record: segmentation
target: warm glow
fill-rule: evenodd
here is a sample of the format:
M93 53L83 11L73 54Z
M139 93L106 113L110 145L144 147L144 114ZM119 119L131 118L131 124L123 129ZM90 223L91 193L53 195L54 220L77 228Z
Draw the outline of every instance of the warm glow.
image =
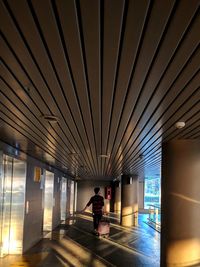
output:
M122 225L125 226L134 226L132 225L136 226L138 223L137 216L138 218L138 205L136 204L131 206L125 207L123 207L122 210Z
M200 239L194 238L192 239L191 239L176 241L171 242L168 248L167 253L167 265L168 267L173 266L180 266L178 267L187 266L192 266L196 264L200 264Z
M200 204L200 201L197 200L186 196L184 195L173 192L171 192L171 196L172 195L185 200L196 204Z
M57 244L53 244L52 247L62 258L66 259L68 263L74 266L87 266L91 265L95 267L106 267L107 265L102 262L102 261L98 259L96 255L92 253L88 250L81 246L79 244L72 240L68 238L64 238ZM101 260L105 261L104 259Z
M121 211L121 201L117 201L119 202L115 202L114 205L114 209L116 213L120 213Z
M104 208L104 211L107 213L111 212L110 211L110 200L105 199L104 203L105 201L104 206L105 204Z

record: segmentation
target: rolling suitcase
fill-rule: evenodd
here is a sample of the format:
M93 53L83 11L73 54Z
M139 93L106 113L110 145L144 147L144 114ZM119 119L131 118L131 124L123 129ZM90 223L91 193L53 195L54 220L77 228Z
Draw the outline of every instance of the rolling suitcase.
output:
M98 233L99 237L108 237L110 233L110 223L108 219L104 218L103 217L99 223L98 228Z

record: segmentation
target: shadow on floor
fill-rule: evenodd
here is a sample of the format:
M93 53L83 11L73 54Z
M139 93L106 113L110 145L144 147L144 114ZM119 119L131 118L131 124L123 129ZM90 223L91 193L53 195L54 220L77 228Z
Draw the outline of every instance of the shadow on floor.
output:
M160 235L155 231L143 223L144 215L139 216L139 227L129 228L121 227L119 224L118 218L112 215L110 236L106 239L102 239L92 234L92 219L91 214L84 213L86 214L78 214L74 217L69 218L65 223L63 223L53 231L47 234L44 239L22 256L8 256L0 261L0 267L15 267L19 266L30 267L66 267L70 266L81 267L96 267L117 266L122 267L126 266L131 267L159 267L160 257Z

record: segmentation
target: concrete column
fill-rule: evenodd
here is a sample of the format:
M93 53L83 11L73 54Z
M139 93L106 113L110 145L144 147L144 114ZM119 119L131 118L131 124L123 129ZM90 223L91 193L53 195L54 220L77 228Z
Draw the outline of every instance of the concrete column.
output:
M123 174L121 184L122 185L121 192L121 225L124 226L137 226L138 224L138 181L137 177L131 178L133 177L124 176Z
M116 213L120 213L121 211L121 186L120 181L116 181L114 187L115 185L115 194L114 199L115 197L114 202L114 212Z
M163 143L162 156L162 199L161 208L162 212L161 223L161 267L182 266L200 266L200 140L175 140L164 144Z

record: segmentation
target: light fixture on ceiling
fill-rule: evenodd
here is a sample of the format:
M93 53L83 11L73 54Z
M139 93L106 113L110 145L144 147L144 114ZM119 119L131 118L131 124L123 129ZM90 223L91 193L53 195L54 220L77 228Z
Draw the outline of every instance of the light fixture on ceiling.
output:
M185 127L185 122L181 121L175 123L175 127L178 129L180 129L184 127Z
M109 158L110 157L109 153L108 155L104 154L100 154L99 157L102 158Z
M57 116L51 115L42 115L42 118L51 123L57 123L59 120Z
M144 155L143 157L143 154L139 154L139 159L143 159Z

